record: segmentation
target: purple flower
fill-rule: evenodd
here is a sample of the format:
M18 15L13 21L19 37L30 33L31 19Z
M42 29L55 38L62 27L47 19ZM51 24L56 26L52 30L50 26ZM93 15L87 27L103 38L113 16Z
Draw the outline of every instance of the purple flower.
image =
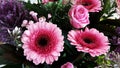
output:
M114 45L120 45L120 38L116 36L113 36L110 40L110 42Z
M108 52L108 56L111 61L118 65L118 68L120 67L120 53L113 51L109 53Z
M116 36L112 36L112 39L111 37L110 42L114 45L120 45L120 27L117 27L115 30Z
M117 27L115 30L118 35L119 37L120 35L120 27Z
M114 50L115 52L120 54L120 46L119 46Z
M115 50L116 53L117 51L120 55L120 27L118 27L115 29L115 33L116 31L117 37L116 35L112 41L114 41L114 44L118 45Z
M0 0L0 33L1 37L0 38L0 42L4 42L9 43L10 42L10 38L7 37L10 37L7 31L7 29L12 30L17 26L20 27L22 23L23 20L27 18L27 12L28 11L24 10L24 7L22 3L17 1L18 0Z

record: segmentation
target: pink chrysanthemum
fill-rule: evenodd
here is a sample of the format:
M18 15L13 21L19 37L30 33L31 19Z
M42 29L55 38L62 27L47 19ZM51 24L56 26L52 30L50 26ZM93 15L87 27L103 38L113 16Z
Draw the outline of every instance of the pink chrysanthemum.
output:
M86 8L87 8L89 12L97 12L102 9L101 6L101 1L99 0L75 0L75 4L81 4Z
M78 52L79 51L80 51L88 53L93 57L98 56L102 54L105 54L107 51L108 53L108 51L110 47L109 45L108 47L109 42L108 44L108 40L107 36L104 36L104 34L93 28L91 29L86 28L85 31L80 30L82 31L76 30L71 30L68 35L68 40L71 41L71 44L76 46Z
M60 52L62 52L64 48L63 45L64 43L62 34L61 30L57 27L57 25L51 23L43 22L39 21L39 22L32 24L31 24L27 27L28 31L27 29L23 34L22 37L21 41L22 39L23 44L22 48L24 49L24 55L25 55L27 60L32 61L33 61L33 63L37 65L41 63L41 64L45 62L48 64L52 64L55 61L57 61L59 56L60 56Z

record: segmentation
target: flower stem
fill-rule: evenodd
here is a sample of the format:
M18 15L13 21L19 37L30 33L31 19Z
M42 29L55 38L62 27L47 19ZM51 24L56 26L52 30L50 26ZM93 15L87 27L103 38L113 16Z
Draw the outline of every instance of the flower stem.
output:
M55 12L53 16L53 20L55 18L56 14L57 10L58 12L59 7L62 2L62 0L59 0L58 3L57 8L56 6Z
M25 68L24 65L25 64L22 64L22 68Z
M50 66L49 65L45 63L44 66L44 68L50 68Z
M41 2L41 0L37 0L38 4L42 3Z
M83 58L84 57L86 53L84 53L81 55L82 54L78 55L78 57L71 63L74 63L79 60Z

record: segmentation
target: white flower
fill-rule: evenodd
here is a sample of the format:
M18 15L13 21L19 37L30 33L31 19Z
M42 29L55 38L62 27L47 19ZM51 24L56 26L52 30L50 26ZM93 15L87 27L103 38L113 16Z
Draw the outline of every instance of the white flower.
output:
M38 4L38 0L20 0L26 2L30 1L31 4Z

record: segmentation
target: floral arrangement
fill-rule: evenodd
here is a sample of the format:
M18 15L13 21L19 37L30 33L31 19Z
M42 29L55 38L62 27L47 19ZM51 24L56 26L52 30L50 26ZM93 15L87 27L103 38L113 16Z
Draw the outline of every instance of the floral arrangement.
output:
M24 1L14 0L0 0L0 54L0 64L4 64L2 68L113 68L120 67L120 26L120 19L118 18L111 18L111 17L115 12L119 18L120 14L120 0L33 0Z

